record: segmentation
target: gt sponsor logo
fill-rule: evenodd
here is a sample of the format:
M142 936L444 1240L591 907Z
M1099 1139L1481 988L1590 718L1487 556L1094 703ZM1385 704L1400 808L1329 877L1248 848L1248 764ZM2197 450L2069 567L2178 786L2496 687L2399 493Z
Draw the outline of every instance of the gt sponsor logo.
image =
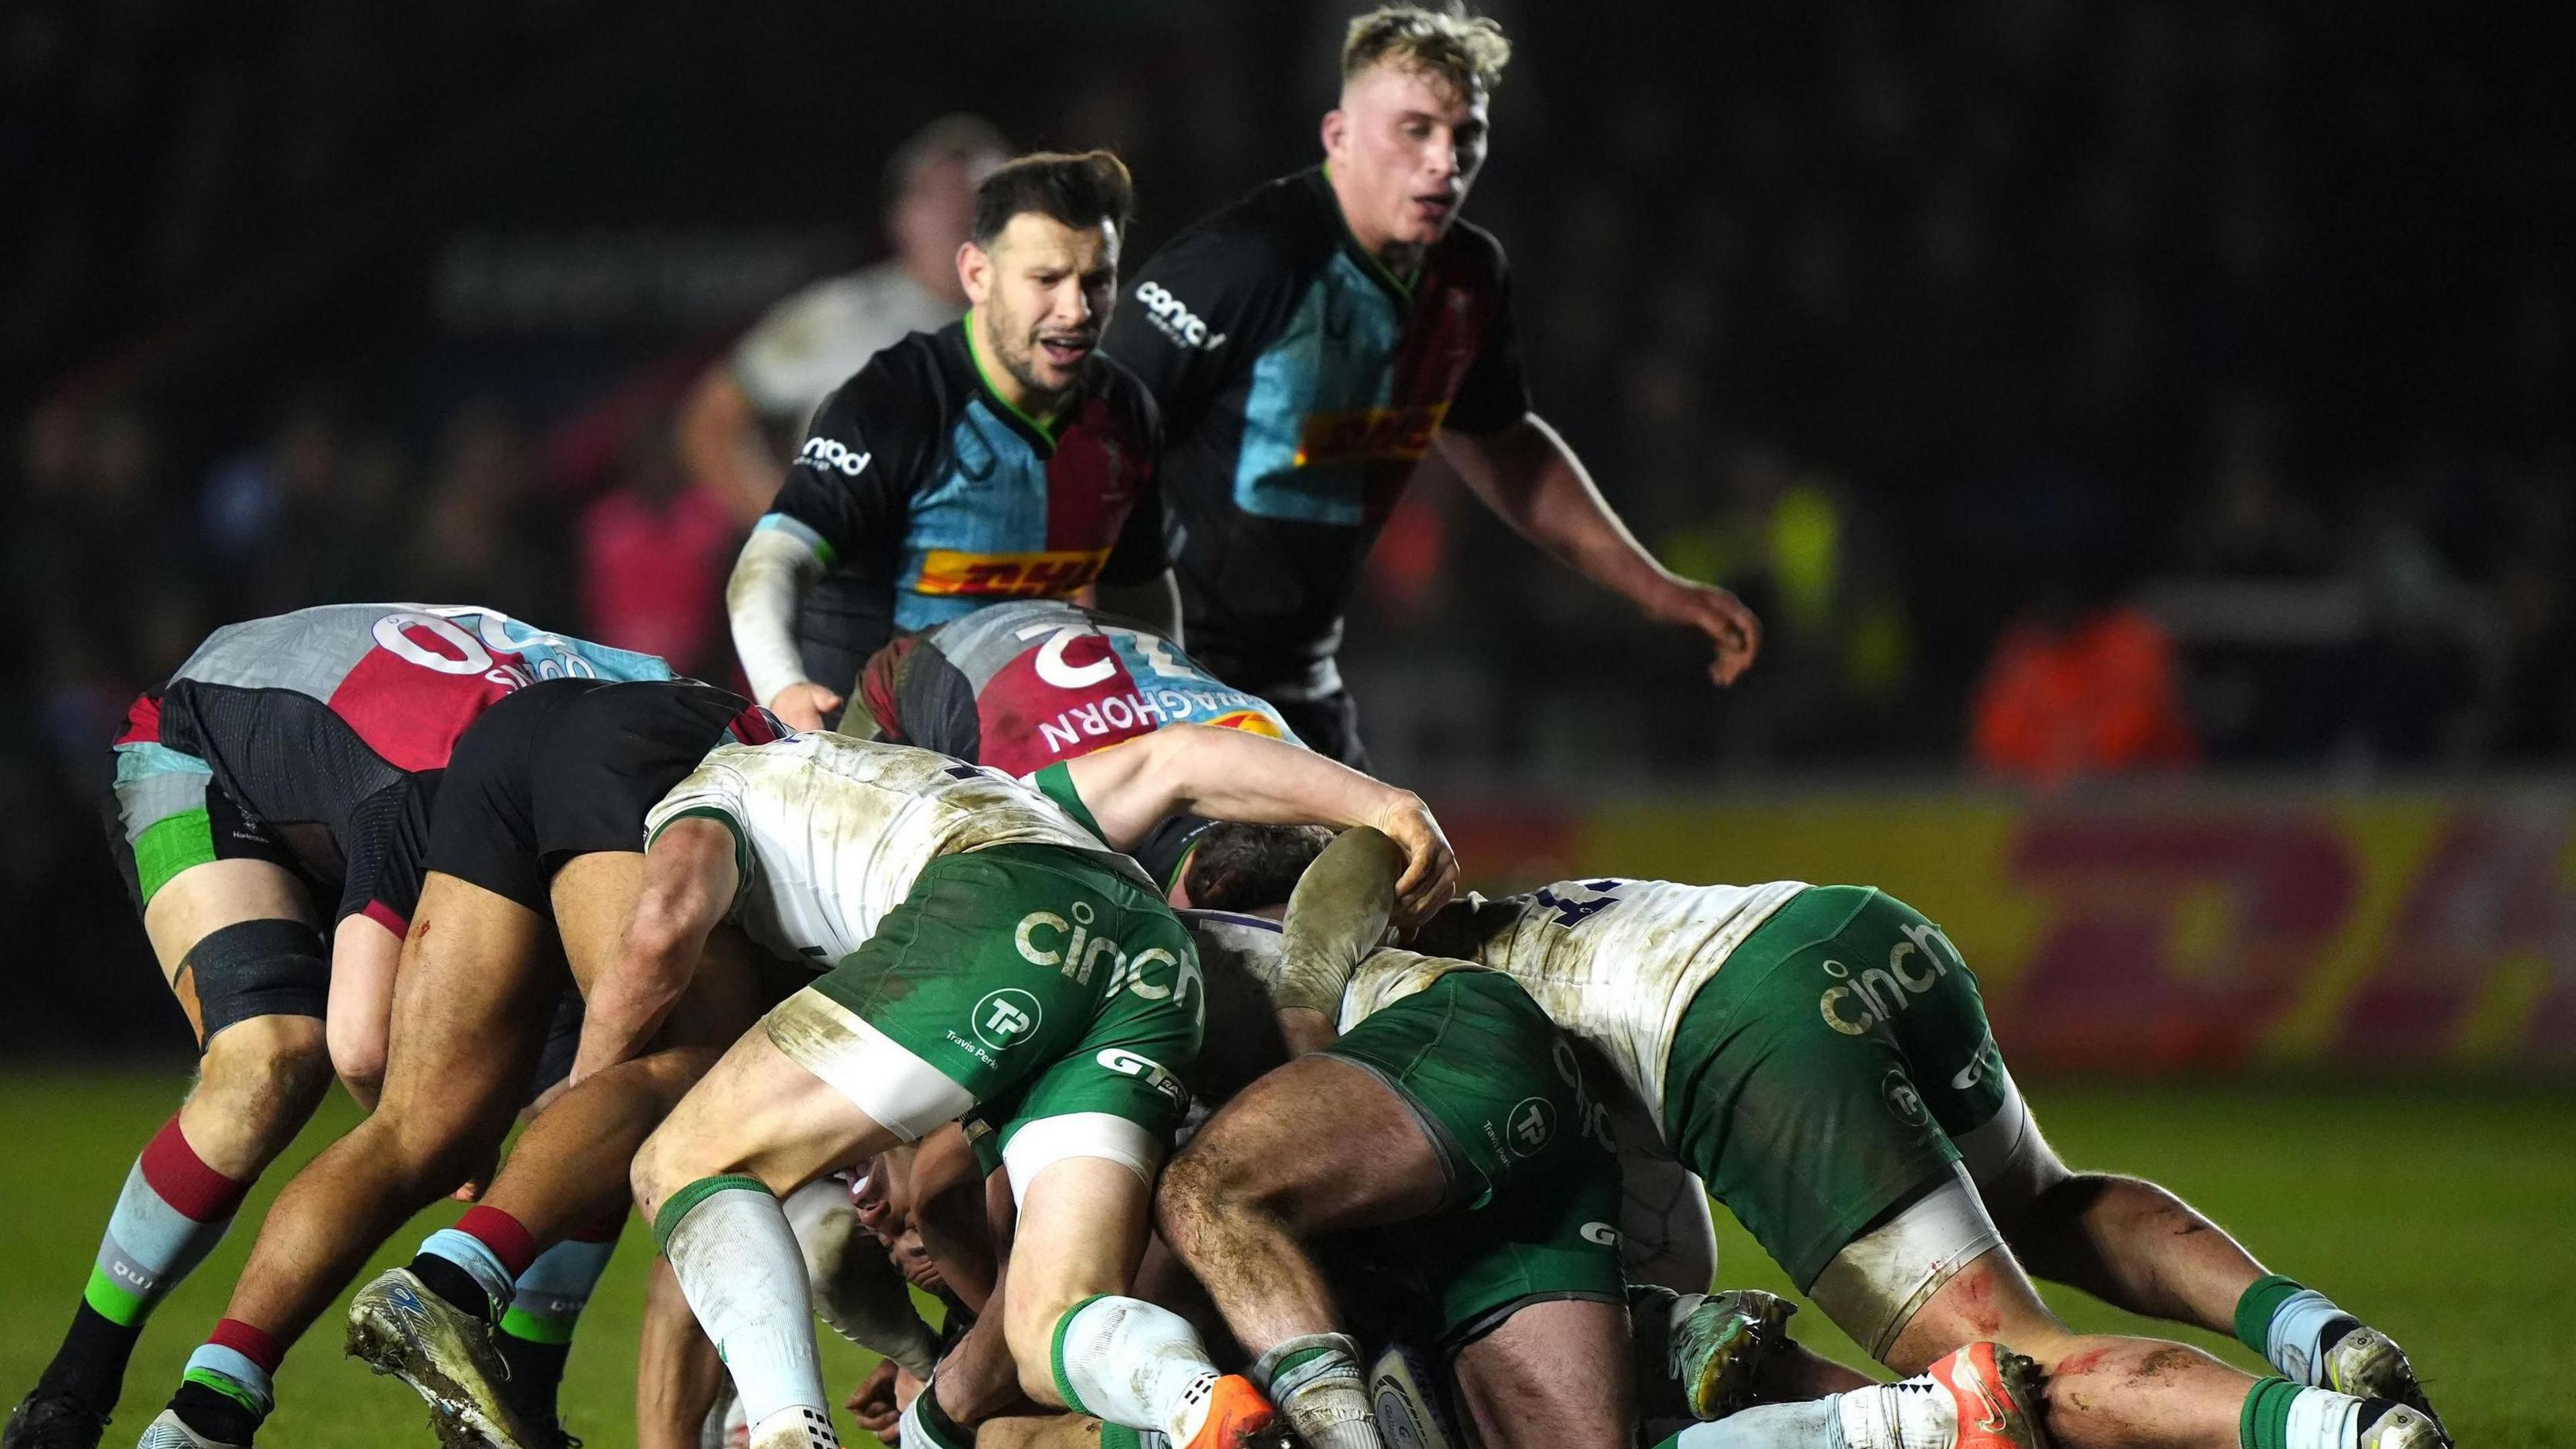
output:
M834 439L818 436L808 439L799 452L798 461L823 470L835 470L849 477L857 477L872 459L872 453L855 451Z
M1945 975L1957 957L1956 950L1938 930L1928 925L1911 925L1901 928L1906 939L1892 945L1884 968L1872 967L1856 972L1844 962L1829 959L1821 964L1825 973L1841 984L1829 985L1820 996L1819 1009L1826 1024L1840 1034L1863 1036L1870 1027L1909 1007L1912 997L1928 992ZM1922 961L1909 966L1909 958L1918 956Z
M1422 406L1311 413L1305 418L1293 466L1299 467L1384 460L1416 461L1425 453L1450 404L1444 401Z
M1138 303L1146 308L1155 326L1176 344L1192 349L1212 352L1221 348L1227 339L1227 334L1212 334L1206 324L1186 304L1157 281L1147 280L1139 285L1134 294Z
M1042 1006L1030 992L1016 988L1004 988L987 994L975 1006L970 1024L976 1038L993 1051L1005 1051L1039 1027L1043 1018Z
M1019 954L1034 965L1057 968L1061 975L1086 986L1104 965L1110 974L1106 990L1108 996L1123 991L1148 1001L1176 1000L1186 1004L1193 993L1204 994L1194 953L1176 953L1157 945L1132 954L1122 944L1092 929L1097 913L1089 902L1075 901L1064 914L1044 910L1028 913L1016 925L1013 941Z
M1108 548L1007 553L978 553L941 549L926 550L913 590L931 596L1066 597L1089 585L1107 560Z
M1581 1225L1578 1232L1585 1240L1606 1247L1618 1247L1623 1237L1616 1228L1609 1224L1597 1221L1590 1221Z
M1161 1064L1140 1054L1123 1048L1112 1047L1100 1050L1095 1057L1098 1064L1114 1072L1142 1079L1156 1091L1177 1105L1186 1106L1189 1093L1177 1076Z

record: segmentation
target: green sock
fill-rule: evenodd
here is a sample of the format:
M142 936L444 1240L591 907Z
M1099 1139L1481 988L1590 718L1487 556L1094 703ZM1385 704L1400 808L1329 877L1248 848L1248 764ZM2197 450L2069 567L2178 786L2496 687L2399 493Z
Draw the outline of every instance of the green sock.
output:
M2301 1386L2285 1378L2268 1377L2258 1381L2249 1392L2240 1413L2240 1449L2289 1449L2287 1431L2290 1407L2301 1391Z

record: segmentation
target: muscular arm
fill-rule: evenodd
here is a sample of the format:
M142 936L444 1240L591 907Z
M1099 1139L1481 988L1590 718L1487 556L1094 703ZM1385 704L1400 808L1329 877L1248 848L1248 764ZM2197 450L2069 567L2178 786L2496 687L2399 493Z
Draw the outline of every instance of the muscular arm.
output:
M647 847L640 893L624 934L618 957L591 986L571 1080L577 1083L593 1073L632 1058L648 1043L693 977L708 935L729 908L739 883L733 832L724 824L704 818L681 818L666 825Z
M748 526L768 508L784 477L784 470L775 457L750 399L732 375L729 364L719 362L702 377L684 402L676 429L678 453L691 476L720 495L739 526Z
M1699 629L1717 650L1710 674L1720 684L1732 684L1753 662L1760 644L1760 622L1731 592L1675 576L1652 557L1609 507L1578 458L1552 428L1533 413L1488 435L1443 429L1435 435L1439 455L1490 509L1547 553L1594 582L1630 600L1651 620Z
M1328 1046L1335 1040L1343 992L1361 960L1385 941L1396 903L1395 885L1404 863L1401 851L1382 832L1362 827L1345 832L1307 868L1291 896L1283 924L1281 980L1273 992L1273 1003L1290 1052L1301 1055Z
M754 531L745 543L727 586L726 596L732 636L754 696L775 711L793 729L822 729L824 717L842 705L841 696L807 680L793 630L801 595L826 572L825 562L810 544L790 530L773 528Z
M1073 760L1064 767L1109 844L1122 849L1132 846L1165 816L1185 812L1236 822L1376 827L1404 851L1407 866L1397 891L1408 911L1420 916L1438 908L1455 890L1456 862L1443 833L1420 798L1296 746L1239 731L1199 725L1174 725Z

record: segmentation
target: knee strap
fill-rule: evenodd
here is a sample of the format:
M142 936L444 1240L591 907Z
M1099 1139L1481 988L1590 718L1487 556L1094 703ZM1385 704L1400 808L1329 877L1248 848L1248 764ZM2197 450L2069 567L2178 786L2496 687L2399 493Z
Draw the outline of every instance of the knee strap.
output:
M237 923L207 934L183 957L183 968L193 980L202 1025L201 1048L226 1027L258 1016L279 1015L325 1018L329 992L329 969L319 931L301 922L283 919L263 919Z

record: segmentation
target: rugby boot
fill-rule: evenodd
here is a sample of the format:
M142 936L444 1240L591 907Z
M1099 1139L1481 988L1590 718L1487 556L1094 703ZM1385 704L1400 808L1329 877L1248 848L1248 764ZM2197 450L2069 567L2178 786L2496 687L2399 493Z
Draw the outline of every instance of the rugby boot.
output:
M449 1449L546 1449L561 1442L561 1430L544 1433L524 1422L500 1388L509 1376L485 1319L447 1302L405 1267L384 1272L357 1292L352 1302L345 1351L380 1373L396 1376L422 1396L431 1409L433 1430Z
M1785 1299L1756 1289L1709 1293L1674 1332L1668 1369L1685 1390L1691 1414L1701 1421L1711 1421L1739 1411L1755 1401L1756 1387L1763 1367L1788 1340L1784 1325L1797 1308Z
M1283 1414L1244 1376L1231 1374L1216 1379L1209 1389L1206 1413L1198 1431L1182 1449L1287 1449L1291 1441Z
M2393 1400L2430 1419L2438 1429L2442 1421L2432 1408L2405 1354L2388 1336L2373 1328L2358 1325L2345 1333L2325 1354L2322 1369L2323 1386L2358 1398Z
M247 1444L236 1445L206 1437L192 1428L173 1410L165 1409L147 1428L138 1442L137 1449L248 1449Z
M2045 1449L2046 1440L2039 1421L2041 1378L2035 1362L1989 1341L1964 1346L1930 1365L1925 1376L1948 1395L1956 1413L1955 1449Z
M2359 1449L2452 1449L2452 1442L2436 1420L2407 1406L2400 1404L2385 1411L2377 1421L2360 1433L2358 1440Z
M95 1449L109 1420L108 1414L69 1394L48 1394L41 1392L32 1393L11 1412L4 1430L0 1430L0 1449Z

